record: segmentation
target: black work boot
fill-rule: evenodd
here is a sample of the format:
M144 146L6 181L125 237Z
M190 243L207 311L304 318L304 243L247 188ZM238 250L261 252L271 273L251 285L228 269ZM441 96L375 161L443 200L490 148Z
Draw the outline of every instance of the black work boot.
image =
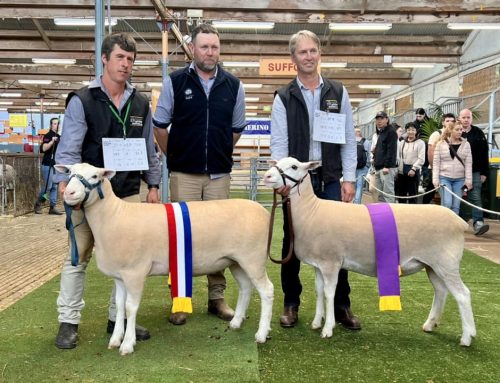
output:
M150 335L149 331L145 328L139 325L136 325L135 329L136 335L136 340L139 341L144 341L149 339ZM115 325L114 321L108 319L107 328L106 330L108 334L112 334L114 330ZM127 324L127 320L125 320L125 329Z
M52 215L63 215L63 213L57 210L55 206L50 206L49 213L47 214Z
M75 348L77 344L77 340L78 324L74 324L62 322L60 325L58 333L56 338L55 345L60 349L71 349Z
M42 214L42 210L41 203L38 199L35 203L34 208L35 215L36 214Z

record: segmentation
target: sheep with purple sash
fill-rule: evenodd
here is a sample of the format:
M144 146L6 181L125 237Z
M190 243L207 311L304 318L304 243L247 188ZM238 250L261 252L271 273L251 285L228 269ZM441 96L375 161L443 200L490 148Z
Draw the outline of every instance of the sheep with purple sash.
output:
M315 196L308 173L320 165L317 161L302 163L293 158L285 158L277 162L271 161L271 167L264 176L264 183L268 186L277 189L287 184L291 187L289 195L293 220L294 247L297 258L314 267L316 274L316 312L312 324L312 329L319 329L325 319L321 334L325 338L331 337L335 323L333 301L340 268L379 278L380 309L398 310L402 308L399 294L399 275L406 276L425 269L434 289L434 298L430 312L423 326L424 332L431 332L438 324L443 312L448 292L457 300L462 324L461 345L469 347L476 332L472 309L470 292L460 277L460 264L464 248L464 233L468 227L467 223L449 209L435 205L380 204L358 205L320 199Z

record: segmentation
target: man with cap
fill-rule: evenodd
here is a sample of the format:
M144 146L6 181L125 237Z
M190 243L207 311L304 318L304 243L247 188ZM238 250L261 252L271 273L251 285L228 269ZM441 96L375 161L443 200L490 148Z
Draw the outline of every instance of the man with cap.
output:
M395 189L394 184L397 171L397 166L396 162L398 142L397 133L389 123L388 114L384 111L380 111L375 115L376 123L376 130L372 142L376 143L372 146L373 160L373 166L375 170L375 178L376 186L380 191L378 199L381 202L395 203Z

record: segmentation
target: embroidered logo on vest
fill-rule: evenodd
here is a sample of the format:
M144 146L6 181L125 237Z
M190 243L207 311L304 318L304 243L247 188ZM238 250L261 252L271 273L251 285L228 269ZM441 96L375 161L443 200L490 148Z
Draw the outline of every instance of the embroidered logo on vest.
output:
M336 100L331 100L327 99L326 101L325 99L327 111L330 112L336 111L339 109L338 105L338 101Z
M191 89L189 88L188 88L184 91L185 97L186 98L184 99L189 100L193 98L193 93Z

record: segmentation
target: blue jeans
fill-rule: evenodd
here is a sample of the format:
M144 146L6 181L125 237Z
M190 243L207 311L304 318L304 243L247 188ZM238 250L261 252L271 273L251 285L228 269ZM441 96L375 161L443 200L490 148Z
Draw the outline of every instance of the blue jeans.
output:
M53 178L55 171L53 167L45 165L42 165L43 186L39 194L38 200L41 202L47 199L44 197L45 193L49 195L50 206L55 206L57 202L57 194L58 184L53 182Z
M460 210L460 200L444 189L442 188L440 189L441 201L441 205L445 207L449 208L458 215ZM462 196L462 191L461 189L464 184L465 180L464 178L455 179L442 176L439 177L440 184L445 186L458 196Z
M481 194L482 190L482 185L481 181L480 172L473 172L473 178L472 176L473 184L473 189L468 192L468 199L470 203L481 208L482 207ZM473 222L474 224L478 221L483 221L483 214L482 210L477 209L473 208L472 213Z
M362 194L365 181L364 178L367 174L369 169L367 168L369 167L362 167L364 168L356 169L356 190L355 194L354 203L359 204L361 204L362 198Z

